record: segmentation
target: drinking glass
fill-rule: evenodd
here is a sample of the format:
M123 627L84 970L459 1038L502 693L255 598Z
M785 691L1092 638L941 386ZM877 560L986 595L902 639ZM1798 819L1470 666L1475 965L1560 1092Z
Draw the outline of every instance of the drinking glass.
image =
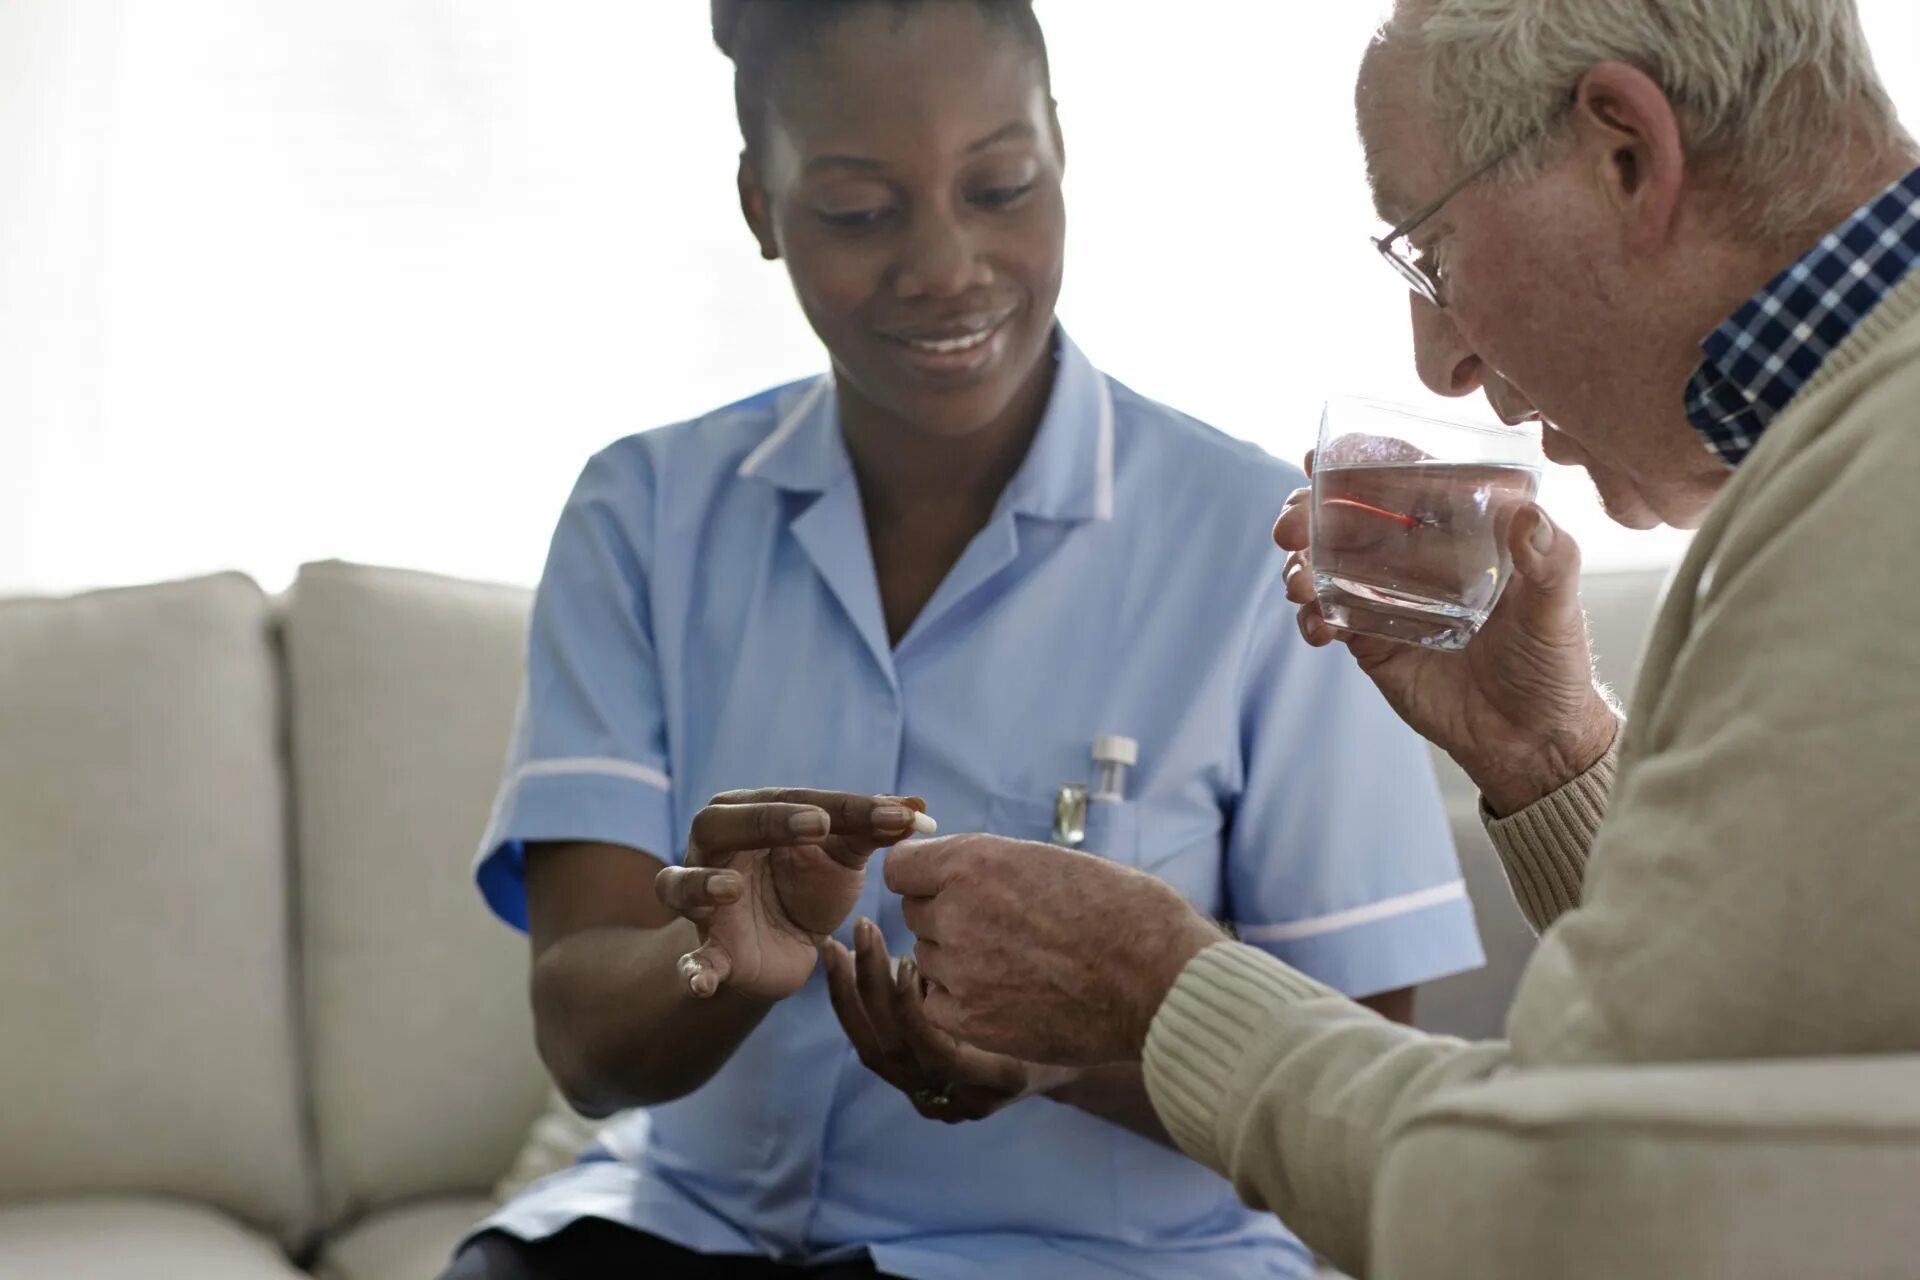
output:
M1336 628L1440 650L1464 650L1495 607L1512 571L1508 540L1513 517L1535 500L1542 467L1537 431L1442 420L1419 410L1368 399L1342 398L1327 403L1314 462L1311 555L1321 613Z

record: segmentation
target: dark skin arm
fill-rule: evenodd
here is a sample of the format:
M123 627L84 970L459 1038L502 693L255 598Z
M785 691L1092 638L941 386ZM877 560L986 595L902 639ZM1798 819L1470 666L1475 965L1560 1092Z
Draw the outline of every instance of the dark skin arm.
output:
M695 925L660 901L654 883L665 865L656 857L634 849L604 844L542 844L528 849L527 876L532 963L532 995L539 1051L559 1087L576 1109L595 1118L628 1107L660 1103L690 1094L713 1075L772 1007L772 1002L743 996L723 985L711 999L692 999L680 971L681 958L700 945Z
M1356 1001L1391 1021L1404 1025L1412 1026L1415 1015L1417 987L1409 987L1361 999Z
M575 1108L592 1117L683 1097L709 1080L777 1001L800 991L814 970L819 942L843 922L860 895L867 862L874 850L908 837L920 802L802 790L727 792L702 809L692 822L685 866L668 867L647 852L606 844L543 844L530 849L526 870L537 1047L558 1085Z

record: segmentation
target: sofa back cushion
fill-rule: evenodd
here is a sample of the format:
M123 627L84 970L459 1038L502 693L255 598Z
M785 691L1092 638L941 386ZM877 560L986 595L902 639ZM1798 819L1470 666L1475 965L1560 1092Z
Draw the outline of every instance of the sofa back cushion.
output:
M415 573L329 563L304 568L289 598L284 621L290 679L305 1002L323 1192L330 1219L418 1195L483 1191L507 1170L548 1086L532 1046L525 940L489 916L472 886L470 869L505 759L521 675L529 593Z
M268 601L245 577L230 576L57 599L0 600L0 1100L0 1201L97 1192L161 1193L205 1201L297 1240L313 1225L290 986L285 787L280 762L279 697Z

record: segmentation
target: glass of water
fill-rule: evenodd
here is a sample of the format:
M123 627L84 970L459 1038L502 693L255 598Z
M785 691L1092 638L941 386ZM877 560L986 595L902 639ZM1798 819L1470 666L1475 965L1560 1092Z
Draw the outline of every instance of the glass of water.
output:
M1448 421L1385 402L1349 398L1331 401L1326 408L1314 463L1311 554L1321 613L1336 628L1451 652L1466 648L1495 606L1512 571L1508 540L1513 518L1536 499L1542 463L1537 431Z

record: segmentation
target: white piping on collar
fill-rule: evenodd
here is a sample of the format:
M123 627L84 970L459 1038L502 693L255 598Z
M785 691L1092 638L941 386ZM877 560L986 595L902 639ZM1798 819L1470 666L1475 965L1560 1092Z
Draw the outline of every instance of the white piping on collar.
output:
M1110 381L1104 375L1100 375L1100 400L1097 443L1097 468L1095 514L1101 521L1109 521L1113 519L1115 500L1114 456L1115 452L1115 409Z
M736 473L743 478L754 476L769 457L797 431L822 396L831 385L832 374L823 374L766 439L747 456Z
M1096 478L1095 517L1109 522L1115 514L1115 407L1110 380L1099 374L1099 397L1096 448ZM743 478L755 476L768 459L796 432L831 385L831 374L820 377L766 439L747 456L736 473Z

